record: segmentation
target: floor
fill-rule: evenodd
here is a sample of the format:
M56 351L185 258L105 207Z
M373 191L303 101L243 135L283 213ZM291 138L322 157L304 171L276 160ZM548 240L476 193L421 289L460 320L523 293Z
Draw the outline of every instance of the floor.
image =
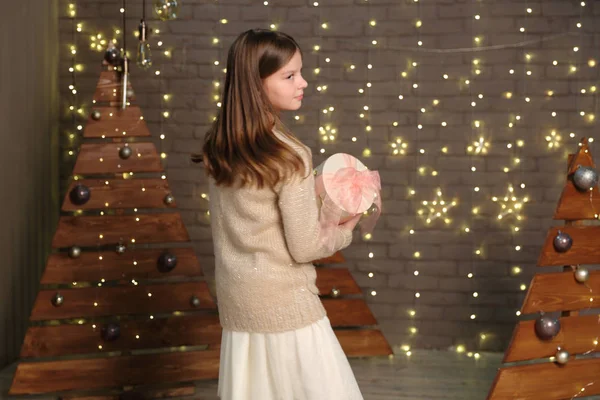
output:
M437 399L454 400L485 400L503 355L496 353L482 353L478 359L462 354L444 351L414 350L409 358L401 351L392 359L384 358L354 359L350 361L364 396L364 400L433 400ZM0 371L0 399L52 399L47 396L11 397L6 394L14 372L14 365ZM218 400L216 393L217 381L198 382L196 399L209 400Z

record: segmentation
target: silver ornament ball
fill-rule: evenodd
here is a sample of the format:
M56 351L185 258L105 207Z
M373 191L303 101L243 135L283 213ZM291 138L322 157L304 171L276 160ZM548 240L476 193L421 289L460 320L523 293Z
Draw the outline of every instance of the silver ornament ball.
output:
M121 254L125 253L126 249L126 246L122 244L118 244L115 250L117 254Z
M78 258L81 254L81 250L79 247L75 246L74 246L69 249L69 253L68 253L70 258Z
M173 195L171 194L167 194L164 198L164 203L167 205L172 205L174 203L175 199Z
M51 301L53 305L53 306L57 307L61 306L64 302L64 298L60 293L56 293L53 297Z
M584 283L588 281L589 277L589 273L588 269L582 267L578 267L574 273L576 281L580 283Z
M557 234L554 239L553 244L556 251L562 253L567 251L572 247L573 241L571 237L568 233L563 232L559 230Z
M562 365L566 364L569 361L570 355L568 352L559 348L555 356L555 359L558 364Z
M101 112L97 110L94 110L91 114L92 119L96 121L100 120L101 118Z
M599 181L599 177L598 173L594 168L583 166L579 166L573 175L573 181L574 185L578 190L583 192L591 190L597 186Z
M190 304L194 307L199 307L200 305L200 299L196 296L192 296L190 300Z
M540 316L535 322L534 326L536 335L543 340L550 340L554 338L559 332L561 327L559 320L546 316Z
M122 159L127 159L132 155L132 151L130 147L128 146L123 146L119 151L119 157Z

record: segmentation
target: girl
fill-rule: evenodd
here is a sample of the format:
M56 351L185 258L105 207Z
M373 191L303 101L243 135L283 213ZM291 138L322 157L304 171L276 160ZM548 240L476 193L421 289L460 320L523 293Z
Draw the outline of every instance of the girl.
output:
M202 159L209 177L210 209L215 258L215 275L220 322L223 327L218 395L225 400L363 400L347 359L333 331L319 297L313 260L320 259L348 246L359 217L340 225L327 223L327 211L319 209L316 197L310 150L286 129L280 119L280 112L299 109L307 83L301 75L302 57L298 44L287 34L265 30L250 30L240 35L230 47L220 114L205 139Z

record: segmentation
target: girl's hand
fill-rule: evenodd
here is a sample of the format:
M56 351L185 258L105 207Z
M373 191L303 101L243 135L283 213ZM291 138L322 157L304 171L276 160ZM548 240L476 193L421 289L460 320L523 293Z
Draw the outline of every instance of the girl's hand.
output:
M339 224L339 227L353 231L356 226L360 220L362 216L362 213L357 215L351 219L341 224Z

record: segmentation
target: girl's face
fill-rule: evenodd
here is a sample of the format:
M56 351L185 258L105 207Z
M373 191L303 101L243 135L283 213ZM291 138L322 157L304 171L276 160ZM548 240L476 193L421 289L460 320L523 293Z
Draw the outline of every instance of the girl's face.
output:
M299 50L295 54L285 66L267 78L263 82L263 86L268 98L275 110L280 111L287 111L296 110L301 107L303 95L303 90L307 87L307 83L303 78L301 74L302 64L302 60Z

